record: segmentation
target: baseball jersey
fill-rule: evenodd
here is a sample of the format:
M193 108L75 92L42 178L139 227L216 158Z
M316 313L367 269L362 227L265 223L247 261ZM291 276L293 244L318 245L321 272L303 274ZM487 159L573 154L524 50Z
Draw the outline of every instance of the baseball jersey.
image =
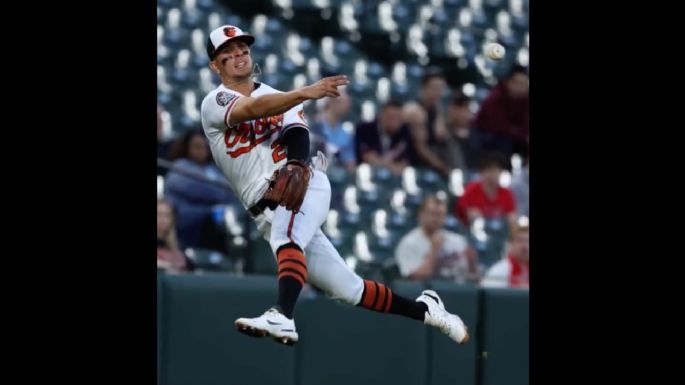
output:
M261 118L228 126L231 112L238 100L245 95L220 85L206 96L201 105L201 116L204 133L207 137L214 160L227 179L234 192L246 209L259 201L267 187L269 179L274 171L286 163L287 157L285 145L280 140L285 132L295 126L307 128L302 104L296 106L281 115ZM255 88L249 96L254 97L281 92L263 83L255 83Z

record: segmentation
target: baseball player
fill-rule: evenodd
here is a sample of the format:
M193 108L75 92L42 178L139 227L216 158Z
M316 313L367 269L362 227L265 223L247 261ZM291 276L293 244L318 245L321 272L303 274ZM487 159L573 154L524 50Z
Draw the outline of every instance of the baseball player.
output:
M213 156L238 198L256 222L257 227L270 244L278 265L278 296L276 304L257 318L238 318L234 324L239 331L254 337L270 336L279 343L290 345L297 343L298 335L293 318L293 309L303 285L307 282L321 289L330 297L375 311L403 315L436 327L459 344L469 340L467 329L459 316L447 312L439 296L433 290L426 290L414 301L399 296L381 283L363 279L350 270L335 248L320 229L326 218L330 207L331 189L326 173L327 161L321 153L309 160L309 133L302 106L303 101L339 96L338 87L349 83L345 75L324 78L313 84L288 92L282 92L252 79L253 63L249 47L256 39L235 26L226 25L211 31L206 45L211 67L223 83L205 97L201 106L202 125L209 142Z

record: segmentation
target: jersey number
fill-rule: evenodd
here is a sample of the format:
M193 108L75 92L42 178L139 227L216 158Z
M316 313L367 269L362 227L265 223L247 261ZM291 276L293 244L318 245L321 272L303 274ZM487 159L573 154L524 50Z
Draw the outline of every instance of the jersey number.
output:
M277 163L282 160L286 158L286 154L285 147L281 142L280 140L275 140L271 145L272 150L273 148L272 156L274 163Z

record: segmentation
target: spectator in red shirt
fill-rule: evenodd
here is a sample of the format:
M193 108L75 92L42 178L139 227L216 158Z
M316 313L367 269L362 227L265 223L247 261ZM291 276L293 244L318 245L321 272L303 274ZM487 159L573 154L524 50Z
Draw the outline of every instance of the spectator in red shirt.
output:
M464 224L471 225L475 219L479 218L490 219L506 219L511 230L516 224L516 207L513 194L510 189L502 187L499 182L504 162L503 157L498 153L484 153L482 157L479 170L480 176L479 180L468 184L465 188L464 193L455 206L455 214Z
M523 155L527 154L529 129L529 109L528 76L526 68L517 64L511 69L506 78L497 85L484 100L475 118L475 125L480 131L483 137L483 147L488 150L502 152L509 160L514 152Z

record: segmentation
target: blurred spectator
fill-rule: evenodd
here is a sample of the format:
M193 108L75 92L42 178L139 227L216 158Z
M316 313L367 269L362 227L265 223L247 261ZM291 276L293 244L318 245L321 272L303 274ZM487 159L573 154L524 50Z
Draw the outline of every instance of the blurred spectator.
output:
M163 111L162 107L158 103L157 108L157 157L164 159L169 159L170 142L163 139L163 126L162 115ZM168 169L158 165L157 168L157 175L165 175Z
M218 183L225 183L225 179L213 162L205 136L201 131L190 131L176 142L172 151L173 166L167 175L165 185L165 195L173 205L177 214L177 230L180 243L183 248L205 248L223 251L225 247L223 237L216 233L214 224L212 220L212 210L215 205L235 203L236 199L227 187L221 187Z
M516 64L508 74L490 93L482 103L475 119L475 125L483 134L483 145L485 149L502 152L509 160L514 152L523 155L527 154L529 129L529 115L528 76L526 68Z
M412 144L410 131L408 126L404 124L402 117L402 103L398 101L389 101L383 105L375 121L366 123L359 123L356 128L355 139L356 159L360 162L368 163L373 166L382 166L387 168L395 174L400 174L416 157Z
M482 279L481 284L483 287L496 288L529 288L529 229L526 225L515 228L511 235L511 243L509 252L506 258L502 259L489 268Z
M445 162L448 167L471 171L477 168L477 159L480 149L480 144L478 140L478 133L470 127L473 115L470 110L469 106L471 99L461 93L457 92L451 100L447 112L447 139L443 142L437 142L433 145L433 149L436 155Z
M170 203L164 200L157 200L157 269L173 272L178 272L192 270L192 265L190 262L180 250L177 242L173 209Z
M162 108L158 103L157 106L157 134L158 140L161 136L163 126L162 115Z
M440 101L446 91L446 82L441 72L437 70L427 70L421 80L421 90L418 103L413 102L406 105L404 109L404 118L410 126L414 146L418 156L419 164L412 164L416 167L424 166L432 168L447 178L451 169L436 154L431 151L431 146L438 142L444 142L447 138L447 131L444 116L444 112L440 105Z
M452 278L459 282L463 282L477 277L478 269L475 250L469 246L465 237L456 233L443 229L448 205L434 196L428 196L424 200L418 210L419 220L419 226L412 230L401 239L395 251L395 256L402 276L415 280L425 280L435 277Z
M528 161L526 160L519 173L515 174L512 179L511 189L515 197L517 210L519 216L524 216L529 217L529 170Z
M504 161L500 153L486 153L482 155L479 170L479 180L469 183L465 188L464 194L459 199L455 207L455 215L464 223L470 226L476 218L493 219L506 219L511 230L516 223L516 207L512 191L500 185L500 178Z
M353 134L343 129L343 121L348 115L351 108L351 103L349 97L342 89L338 98L326 98L324 103L323 112L320 118L313 123L310 128L311 132L317 136L314 140L316 147L326 154L329 158L338 160L348 171L353 172L356 164L355 160L354 141Z

